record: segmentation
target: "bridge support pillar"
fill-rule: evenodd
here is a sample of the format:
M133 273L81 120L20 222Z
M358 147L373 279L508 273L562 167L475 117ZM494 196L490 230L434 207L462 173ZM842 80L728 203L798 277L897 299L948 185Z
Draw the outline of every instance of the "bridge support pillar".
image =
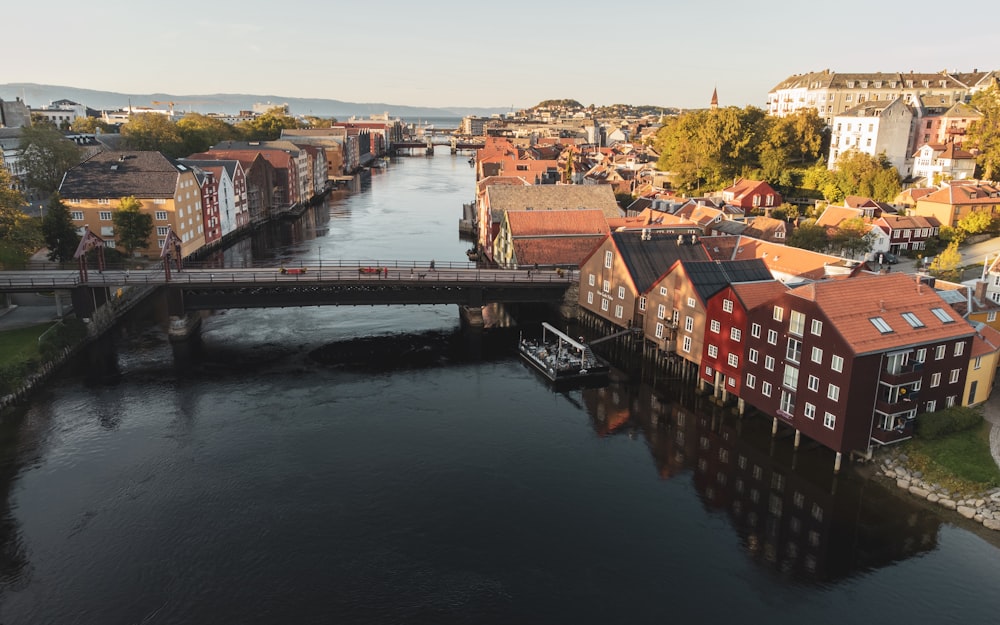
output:
M180 316L170 315L169 322L168 334L170 342L182 342L198 336L200 332L201 324L201 315L189 313Z
M482 307L476 306L461 306L459 308L461 320L463 327L477 328L480 329L484 327L484 323Z

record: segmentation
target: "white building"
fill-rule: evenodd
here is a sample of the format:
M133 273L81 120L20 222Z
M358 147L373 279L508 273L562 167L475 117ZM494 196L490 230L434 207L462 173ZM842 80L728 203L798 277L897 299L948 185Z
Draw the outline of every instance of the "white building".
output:
M925 178L927 185L935 185L942 180L961 180L973 178L976 164L975 155L968 151L960 149L953 142L946 145L932 144L924 144L913 155L912 178Z
M904 102L901 97L889 102L881 101L869 102L852 108L833 118L828 168L835 169L837 160L845 151L856 150L874 156L884 152L890 162L904 178L911 174L912 165L911 156L914 150L910 144L914 117L912 110Z

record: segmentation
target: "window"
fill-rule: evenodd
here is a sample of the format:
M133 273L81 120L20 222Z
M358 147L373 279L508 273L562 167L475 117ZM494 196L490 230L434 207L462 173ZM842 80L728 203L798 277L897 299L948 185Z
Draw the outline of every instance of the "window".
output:
M735 368L739 366L738 356L733 353L729 353L727 362L729 366Z
M765 369L769 371L773 371L775 364L775 360L773 356L765 356Z
M957 396L953 395L946 397L946 408L950 408L954 406L956 402Z
M924 325L916 315L910 312L905 312L901 314L901 315L905 321L911 325L911 327L916 328L923 327Z
M721 330L721 323L717 320L711 320L710 325L710 330L712 333L719 334Z
M811 361L818 364L822 364L823 356L823 350L818 347L812 347L811 352Z
M692 343L692 340L690 336L683 336L682 350L685 352L690 352Z
M755 338L760 338L761 334L761 325L757 323L753 323L751 326L751 335Z
M941 372L937 372L932 375L930 381L930 387L936 387L940 385L941 376Z
M618 299L625 299L625 288L621 285L618 290Z
M101 198L97 199L97 201L98 205L99 204L105 205L110 204L110 199L108 198Z
M718 350L717 346L713 345L708 345L707 350L708 356L712 358L717 358L718 354Z
M156 233L158 237L164 237L168 234L169 228L170 227L164 226L158 226L156 229Z
M915 357L915 362L922 363L926 362L926 356L927 352L926 348L921 348L917 350Z
M693 331L694 318L690 316L685 316L685 332L689 332Z
M803 334L805 326L805 315L798 311L790 311L790 318L789 333L799 336Z
M802 353L802 344L800 340L792 338L789 338L787 343L786 352L786 359L797 364L800 362Z
M615 317L621 319L623 316L623 306L619 305L616 305L615 312Z
M773 319L779 322L783 320L783 308L779 306L775 306L773 312Z
M607 299L602 298L602 300L601 307L602 311L608 311L609 307L609 303Z
M840 392L839 386L832 384L828 384L828 393L827 395L828 399L835 401L839 401L839 390Z
M786 387L794 390L797 389L799 372L798 368L787 364L786 363L784 371L782 384Z
M952 384L959 382L960 373L960 369L956 368L951 370L950 375L949 382Z
M816 407L812 404L807 402L804 406L804 415L806 418L813 419L815 418Z
M954 345L954 356L959 356L963 355L965 343L963 342L956 342Z
M736 342L741 342L741 330L737 328L733 327L730 332L730 339Z
M596 283L596 279L595 274L590 274L588 279L589 285L590 286L594 286Z
M774 330L769 330L768 335L767 342L772 345L776 345L777 341L777 332Z
M754 374L749 374L749 372L746 376L746 386L751 389L755 388L756 382L756 378Z
M77 221L82 221L84 218L84 213L81 211L71 211L70 214L72 220Z
M819 378L814 375L809 375L807 383L809 390L815 392L819 390Z
M594 293L592 292L588 292L587 295L587 303L589 304L593 304L594 297ZM161 245L162 248L162 242L160 245Z
M789 415L792 415L794 411L794 394L786 390L781 390L781 396L779 410Z
M927 400L926 405L925 412L935 412L936 408L936 400Z
M166 199L162 198L157 198L153 200L153 204L159 205L166 204ZM159 219L159 217L156 218Z
M831 356L831 369L836 372L843 372L843 367L844 361L842 357L835 355Z
M868 319L875 327L880 333L884 334L893 332L891 326L881 317L876 316Z
M940 345L935 348L935 359L940 360L945 357L946 345Z
M691 308L697 307L696 306L696 302L695 298L691 297L687 297L687 306Z
M602 286L602 291L605 293L609 293L610 291L611 286L609 281L608 280L604 280Z
M998 314L994 311L987 313L987 322L991 323L996 321L997 315Z
M610 249L605 252L604 267L610 269L613 265L613 253Z
M770 397L772 390L772 386L770 382L762 382L761 389L761 393L766 397Z
M981 368L981 365L982 357L976 357L974 361L974 369L978 369L977 370Z
M661 319L665 319L666 309L665 305L661 304L659 304L657 310L657 318Z
M646 308L646 297L642 295L639 299L639 309L641 312L645 312Z
M825 411L823 424L827 428L833 430L835 427L836 419L835 415Z
M99 211L99 221L112 221L112 211Z
M657 323L656 326L655 330L655 334L656 338L661 339L663 338L664 334L664 325L661 323Z
M751 348L748 352L748 358L749 362L756 364L758 361L759 356L759 352L755 349Z
M724 312L729 313L733 313L733 301L729 299L724 299L723 304L723 308Z
M944 309L940 308L932 308L931 311L938 319L944 323L951 323L955 321Z
M666 287L660 287L659 292L661 296L666 296L668 291Z

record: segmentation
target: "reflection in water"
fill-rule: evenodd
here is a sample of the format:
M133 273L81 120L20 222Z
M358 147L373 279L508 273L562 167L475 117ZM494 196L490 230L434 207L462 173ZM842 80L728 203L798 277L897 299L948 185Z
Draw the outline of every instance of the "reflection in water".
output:
M738 417L708 401L680 402L646 385L613 384L605 388L581 391L593 428L600 437L642 431L662 479L690 477L706 508L724 514L742 539L745 552L754 562L800 581L832 582L935 549L941 522L935 513L899 498L874 481L833 475L821 449L804 450L790 456L775 452L776 445L759 423Z

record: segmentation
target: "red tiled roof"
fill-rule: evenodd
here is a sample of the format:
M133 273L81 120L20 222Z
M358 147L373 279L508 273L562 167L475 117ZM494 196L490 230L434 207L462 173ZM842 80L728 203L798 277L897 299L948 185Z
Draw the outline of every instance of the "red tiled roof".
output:
M856 218L862 215L858 208L842 206L828 206L816 221L816 226L831 227L838 227L844 220Z
M807 284L792 289L791 294L817 303L825 315L857 355L894 349L919 344L925 344L972 335L974 330L930 287L921 284L912 276L899 273L858 276L849 280L826 280ZM902 317L902 313L912 313L923 325L915 328ZM888 332L882 332L871 322L872 318L880 318L892 329ZM944 323L931 310L936 309L951 321Z
M507 210L507 217L512 237L531 236L540 236L560 234L596 234L605 235L609 233L609 227L602 211L595 209L574 209L570 210Z
M574 265L579 266L605 239L606 235L589 236L522 238L515 238L512 243L515 257L520 266L526 266L536 264Z
M788 290L787 286L776 280L771 281L759 282L735 283L731 285L733 290L742 303L746 310L750 310L771 300Z

